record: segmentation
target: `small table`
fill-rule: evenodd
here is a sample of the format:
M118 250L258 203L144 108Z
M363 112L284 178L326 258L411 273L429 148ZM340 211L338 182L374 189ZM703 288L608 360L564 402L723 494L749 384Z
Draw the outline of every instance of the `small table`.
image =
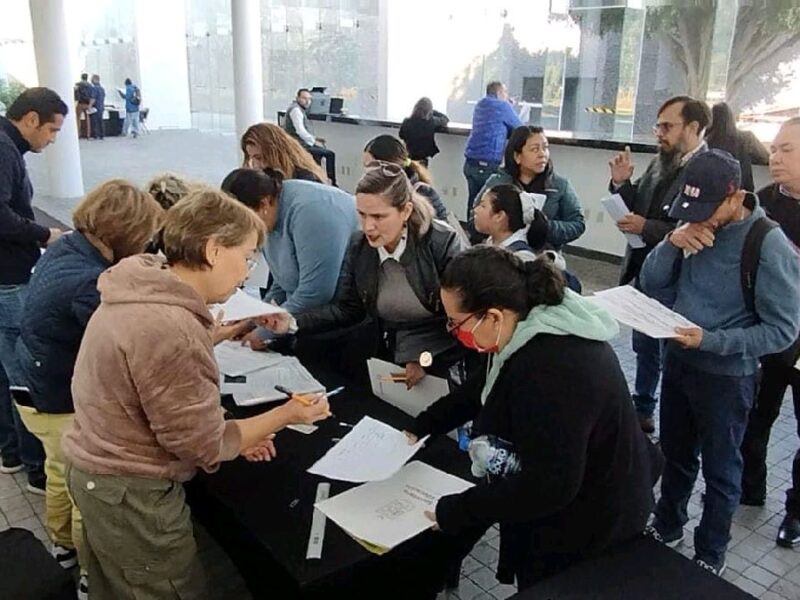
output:
M225 550L239 570L255 598L376 598L403 597L407 599L433 598L458 559L458 551L448 536L435 532L425 532L382 556L371 554L333 523L327 522L321 559L305 559L317 484L326 480L305 471L333 445L333 438L341 438L350 430L339 423L355 424L366 414L402 430L412 421L409 416L372 395L371 391L358 386L351 386L330 400L335 416L319 424L320 429L309 436L285 429L276 436L277 459L264 463L250 463L240 459L225 464L214 474L200 473L187 486L187 497L194 515ZM432 440L413 458L470 481L469 459L451 439L441 436ZM275 404L247 408L235 407L227 397L222 403L235 417L247 417L272 408ZM337 375L310 368L315 377L329 388L349 384ZM330 495L334 496L354 486L348 482L331 481Z

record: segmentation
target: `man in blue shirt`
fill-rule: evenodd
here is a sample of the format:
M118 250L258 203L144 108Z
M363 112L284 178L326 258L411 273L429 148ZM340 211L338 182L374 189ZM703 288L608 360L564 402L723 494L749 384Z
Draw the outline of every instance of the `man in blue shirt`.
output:
M486 96L479 101L475 107L473 114L472 130L466 144L465 153L465 162L463 170L468 186L468 192L466 222L471 221L473 201L491 175L496 173L502 161L505 143L512 131L522 123L510 104L506 87L502 82L494 81L487 85Z
M139 133L139 113L141 101L141 94L139 88L133 84L131 78L125 78L125 92L118 90L119 95L125 100L125 104L126 114L123 126L122 136L127 136L129 130L132 130L132 135L134 139L138 137Z
M753 308L748 307L741 269L745 241L752 227L766 215L757 198L740 189L741 173L739 162L725 151L714 149L696 156L686 165L684 183L668 214L680 223L646 258L640 274L640 287L645 293L662 301L698 326L676 329L676 336L665 344L661 397L661 445L666 461L651 534L671 547L681 543L688 518L687 506L699 469L701 456L706 489L702 518L694 533L695 562L719 576L724 569L732 517L740 498L743 461L740 448L756 391L759 357L785 350L797 337L800 326L800 258L780 228L769 229L762 239L757 270L752 276Z

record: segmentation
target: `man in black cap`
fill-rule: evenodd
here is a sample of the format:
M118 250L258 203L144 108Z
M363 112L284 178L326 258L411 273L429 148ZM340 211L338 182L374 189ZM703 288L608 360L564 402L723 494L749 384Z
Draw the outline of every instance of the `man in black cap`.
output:
M666 343L662 378L660 423L662 448L666 461L652 532L654 537L673 547L682 541L688 516L686 510L698 472L700 455L706 487L702 521L694 532L695 562L716 574L723 573L732 517L741 494L742 457L739 450L755 394L759 356L785 350L800 332L800 259L782 231L761 220L766 216L757 199L740 189L741 173L738 161L725 151L711 150L696 156L687 164L682 191L670 208L670 215L680 223L646 258L639 278L643 292L664 301L697 326L677 329L675 337ZM743 251L752 228L763 230L754 286L745 291L742 275ZM752 294L752 309L746 294Z

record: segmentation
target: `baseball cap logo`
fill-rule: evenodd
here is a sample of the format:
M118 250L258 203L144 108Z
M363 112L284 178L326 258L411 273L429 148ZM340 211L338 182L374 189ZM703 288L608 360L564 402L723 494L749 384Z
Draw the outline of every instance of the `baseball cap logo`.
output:
M700 196L701 192L700 188L692 185L686 184L683 191L683 195L692 198L697 198Z

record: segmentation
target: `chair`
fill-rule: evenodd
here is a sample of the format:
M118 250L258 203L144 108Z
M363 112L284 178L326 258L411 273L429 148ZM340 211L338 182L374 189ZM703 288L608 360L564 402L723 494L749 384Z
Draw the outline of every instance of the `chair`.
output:
M148 118L149 114L149 108L145 108L140 110L139 121L140 128L140 132L149 134L150 132L147 126L146 122Z

